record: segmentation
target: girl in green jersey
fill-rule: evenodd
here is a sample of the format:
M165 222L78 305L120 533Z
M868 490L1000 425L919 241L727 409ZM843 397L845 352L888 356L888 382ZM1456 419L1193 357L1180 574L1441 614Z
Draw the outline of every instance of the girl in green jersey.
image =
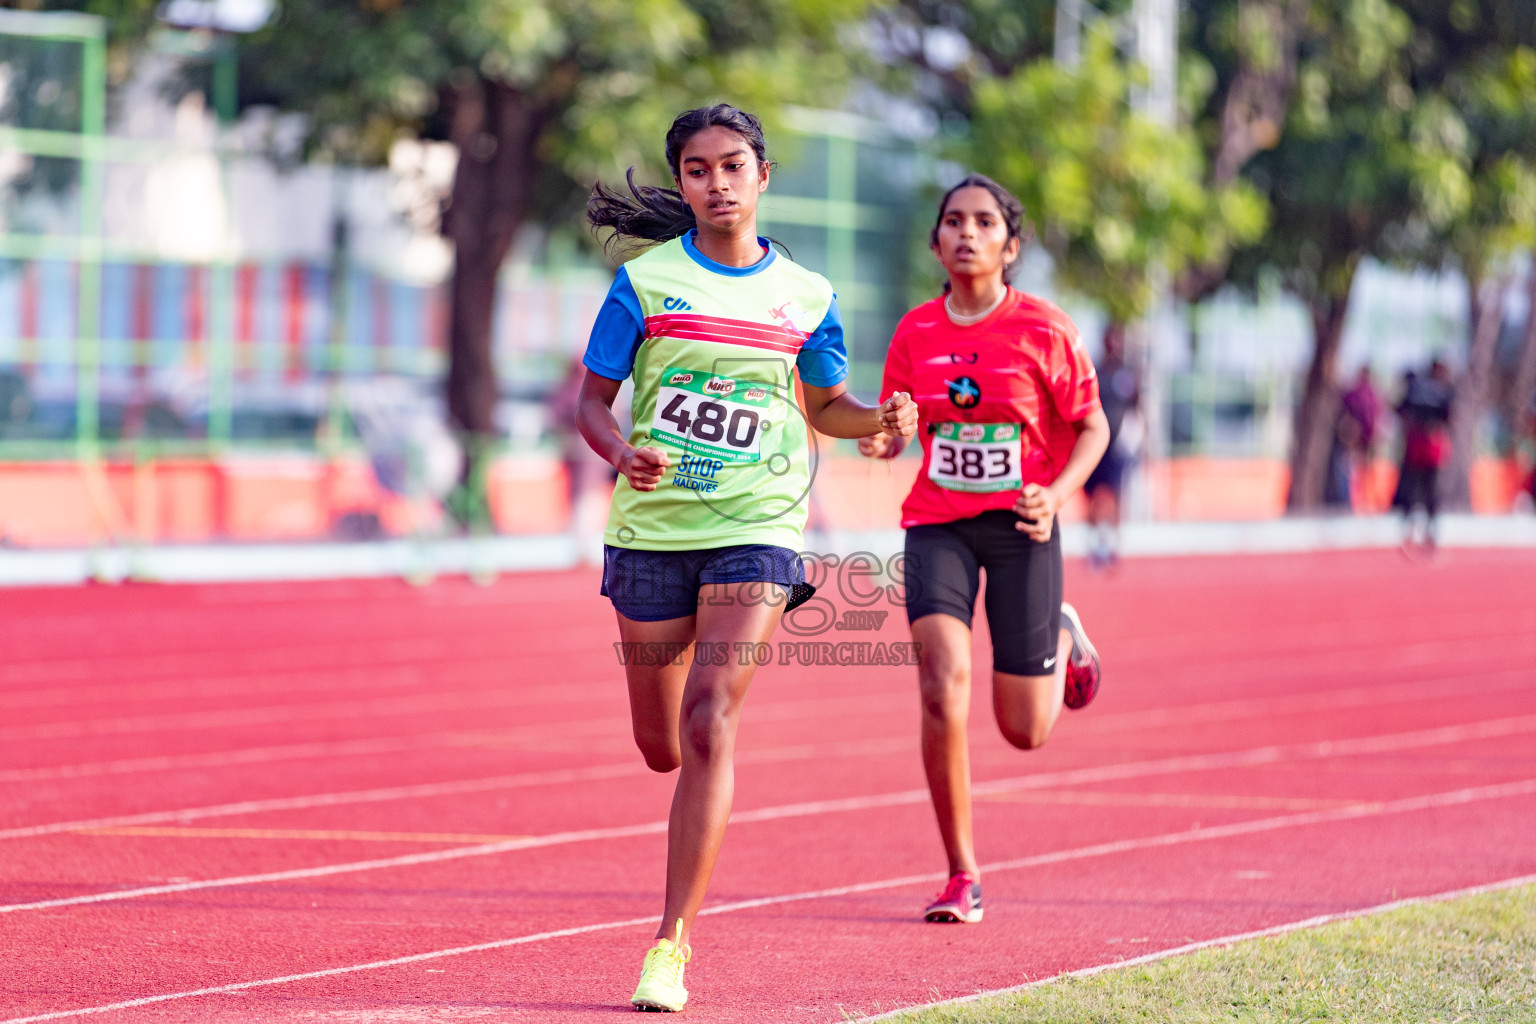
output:
M603 590L616 607L636 742L650 768L665 773L681 768L670 815L665 910L631 1003L642 1009L680 1010L688 997L682 981L690 928L702 903L723 836L733 795L733 751L740 711L757 662L738 653L768 641L805 576L798 556L811 478L808 427L833 437L911 436L917 409L906 393L891 394L878 408L865 405L846 392L847 359L835 296L825 279L778 255L756 231L757 204L771 177L761 126L755 117L726 104L684 112L672 123L664 148L677 190L635 186L631 170L628 194L597 185L587 208L592 225L613 231L610 243L659 243L621 267L596 321L583 362L588 370L577 405L577 425L590 446L619 470L605 542ZM622 430L610 409L624 379L634 378L633 429ZM797 370L804 403L794 399Z

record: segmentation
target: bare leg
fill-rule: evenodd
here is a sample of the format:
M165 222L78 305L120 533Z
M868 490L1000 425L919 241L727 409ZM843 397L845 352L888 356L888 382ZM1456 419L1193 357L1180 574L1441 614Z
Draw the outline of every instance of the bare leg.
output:
M940 612L921 617L911 624L911 634L919 650L919 676L921 700L921 750L926 776L951 875L964 871L979 878L973 840L967 724L971 687L971 630L962 620Z
M1119 496L1115 489L1102 483L1089 494L1088 521L1093 537L1093 547L1090 561L1108 567L1118 558L1120 517Z
M760 599L762 584L728 584L703 586L697 618L697 648L682 694L678 729L681 769L669 819L665 912L656 937L676 938L676 921L684 921L680 944L686 945L693 921L701 906L722 843L734 792L733 752L741 708L755 671L755 664L740 666L734 645L739 642L767 642L782 617L783 603L767 604ZM726 658L709 657L701 652L728 654Z
M974 849L968 742L966 728L971 692L971 633L964 621L938 612L913 621L910 631L919 648L919 676L922 705L921 745L925 772L951 875L962 871L980 878ZM1049 676L1028 677L995 672L992 677L994 714L1004 738L1020 749L1033 749L1045 744L1062 710L1066 666L1071 654L1071 636L1064 628L1059 633L1055 673Z
M1066 668L1072 652L1071 634L1064 628L1059 630L1057 652L1053 674L1046 676L1023 676L997 672L993 673L993 705L995 718L1004 738L1016 748L1028 750L1042 746L1049 737L1062 710Z
M678 734L678 720L684 686L692 661L696 615L655 622L634 621L618 614L620 634L628 656L625 663L634 738L648 766L657 772L671 772L681 764ZM676 658L667 657L674 650L679 652Z

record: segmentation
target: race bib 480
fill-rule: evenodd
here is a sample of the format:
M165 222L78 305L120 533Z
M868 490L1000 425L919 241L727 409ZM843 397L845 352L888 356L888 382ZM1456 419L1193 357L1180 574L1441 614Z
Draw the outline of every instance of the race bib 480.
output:
M759 383L674 367L666 370L661 379L652 422L649 431L652 436L692 452L729 462L754 462L760 460L762 436L771 396L771 389Z
M991 492L1020 489L1022 485L1021 430L1017 424L971 424L949 422L939 424L931 442L929 478L945 489L973 492Z

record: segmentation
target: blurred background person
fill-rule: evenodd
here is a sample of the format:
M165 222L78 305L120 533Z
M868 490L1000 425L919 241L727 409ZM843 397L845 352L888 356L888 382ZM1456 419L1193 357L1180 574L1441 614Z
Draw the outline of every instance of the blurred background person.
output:
M1536 395L1533 395L1525 409L1519 431L1527 451L1525 484L1522 499L1529 498L1529 509L1536 510Z
M1111 323L1104 332L1104 350L1096 367L1102 407L1110 429L1109 447L1084 486L1089 501L1088 516L1092 536L1089 560L1091 568L1110 569L1118 563L1120 544L1121 497L1125 474L1134 463L1143 433L1140 415L1140 383L1136 370L1126 361L1124 324Z
M1381 402L1373 384L1369 367L1362 365L1353 385L1341 395L1329 461L1329 472L1325 494L1325 504L1332 508L1353 510L1355 482L1369 471L1380 412Z
M1436 357L1424 376L1411 371L1405 375L1404 394L1397 407L1404 443L1398 482L1392 505L1404 514L1404 551L1410 555L1416 545L1429 554L1435 549L1440 491L1440 472L1450 456L1449 423L1454 391L1448 366ZM1424 512L1422 531L1416 536L1416 512L1421 507Z

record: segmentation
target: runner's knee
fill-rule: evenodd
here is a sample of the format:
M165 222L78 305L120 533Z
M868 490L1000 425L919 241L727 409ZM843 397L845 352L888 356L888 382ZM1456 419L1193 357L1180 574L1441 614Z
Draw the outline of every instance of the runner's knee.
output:
M734 736L737 704L722 688L708 687L685 699L682 710L680 732L682 743L700 759L707 760L729 749Z
M923 713L926 717L947 721L964 718L968 712L970 693L970 673L968 667L949 659L935 659L924 664L920 670L920 684Z

